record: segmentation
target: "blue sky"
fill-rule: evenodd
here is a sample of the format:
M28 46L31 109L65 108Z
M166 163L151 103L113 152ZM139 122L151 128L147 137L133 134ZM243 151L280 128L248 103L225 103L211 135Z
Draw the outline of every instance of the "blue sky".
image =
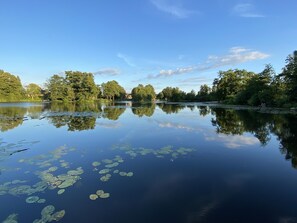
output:
M100 84L109 80L116 80L129 91L138 84L151 84L155 87L157 92L168 86L176 86L186 91L193 89L197 91L202 83L211 84L218 71L237 68L257 72L263 70L265 64L271 63L277 72L280 72L288 55L297 49L297 0L291 0L242 0L116 0L0 0L0 68L11 73L19 76L25 85L32 82L42 85L52 74L61 74L66 70L76 70L94 73L96 83Z

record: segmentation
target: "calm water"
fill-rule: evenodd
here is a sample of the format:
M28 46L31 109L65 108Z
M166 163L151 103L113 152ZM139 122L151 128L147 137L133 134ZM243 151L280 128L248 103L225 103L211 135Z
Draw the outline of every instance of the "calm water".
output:
M0 221L9 222L49 222L55 220L62 222L103 222L107 223L130 222L154 223L197 222L261 222L292 223L297 221L297 117L292 115L274 115L245 110L221 109L195 105L189 106L160 104L156 105L133 105L126 103L111 105L90 104L86 105L32 104L0 104Z

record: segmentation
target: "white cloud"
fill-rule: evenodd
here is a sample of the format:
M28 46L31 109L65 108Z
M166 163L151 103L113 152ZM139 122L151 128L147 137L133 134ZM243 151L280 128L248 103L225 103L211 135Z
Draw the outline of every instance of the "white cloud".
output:
M253 136L241 135L230 135L220 134L216 134L211 136L209 135L205 135L205 139L208 141L219 141L223 143L226 147L231 149L235 149L246 146L250 146L255 145L259 143L258 139Z
M154 78L165 77L177 75L185 73L189 73L194 71L198 68L194 67L185 67L183 68L177 68L174 70L171 69L167 70L160 70L159 74L155 75L149 75L148 77L149 79Z
M210 70L215 68L222 67L228 65L235 65L246 62L255 60L264 59L270 56L268 54L253 50L241 47L232 47L229 51L229 53L225 55L221 56L217 56L213 55L209 56L207 60L203 63L198 65L188 66L188 67L172 69L164 70L160 70L158 74L154 75L151 74L146 77L149 79L153 79L163 77L167 77L184 74L193 72L198 71L203 71Z
M118 53L117 56L119 58L123 60L124 60L124 61L128 66L132 67L136 67L136 65L134 63L132 58L124 54L120 53Z
M187 18L192 14L194 14L198 12L186 9L180 4L173 3L172 0L151 0L151 3L159 10L166 13L170 14L175 17L182 19Z
M119 73L121 72L117 69L113 68L106 68L99 70L95 72L92 73L95 75L108 75L113 76L121 74Z
M247 3L241 3L243 4L238 4L233 7L233 13L241 17L252 18L261 18L265 17L264 15L256 12L255 9L254 5Z

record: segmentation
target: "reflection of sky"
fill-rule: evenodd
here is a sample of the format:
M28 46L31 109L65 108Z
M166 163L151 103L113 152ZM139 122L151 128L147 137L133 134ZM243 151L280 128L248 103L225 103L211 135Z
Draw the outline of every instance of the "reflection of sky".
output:
M251 135L235 135L217 134L213 133L208 135L206 133L205 135L205 139L208 141L215 141L223 143L227 148L233 149L242 147L247 146L259 144L259 143L258 139Z
M232 149L259 144L259 142L257 138L250 134L236 135L217 134L212 126L209 125L210 121L208 116L205 118L201 118L201 116L197 116L197 119L193 119L193 115L190 115L190 118L184 115L182 120L177 118L173 121L163 121L155 119L155 123L156 122L160 128L165 128L174 129L182 131L186 131L195 133L202 134L206 141L214 141L222 143L228 148Z

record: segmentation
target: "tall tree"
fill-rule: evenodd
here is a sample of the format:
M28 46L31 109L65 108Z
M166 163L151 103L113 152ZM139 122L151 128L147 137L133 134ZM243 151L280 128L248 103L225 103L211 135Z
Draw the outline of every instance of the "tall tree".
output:
M97 98L98 90L98 89L94 81L94 78L92 73L83 72L77 71L67 71L65 72L66 76L66 83L71 87L73 91L75 96L75 100L78 101L93 100Z
M26 93L28 98L32 100L41 100L42 98L42 90L40 86L36 84L32 83L31 83L27 86L26 87Z
M111 81L106 82L108 83L104 83L101 85L103 92L103 96L109 99L115 100L115 98L122 98L124 97L126 93L124 89L117 81L113 80Z
M293 54L288 56L286 60L286 65L283 69L282 73L279 75L284 78L285 84L286 82L287 94L289 95L289 99L294 102L297 102L297 51L294 51Z
M153 86L149 84L149 85L144 86L141 84L140 83L137 87L133 88L131 93L132 95L133 101L151 101L155 100L156 96L155 90L154 90Z
M0 70L0 101L17 101L21 100L25 98L25 91L21 83L21 82L20 78L2 70Z
M241 70L235 69L237 70L219 71L219 73L218 78L215 79L213 83L217 96L220 101L223 101L227 99L234 98L238 93L244 89L249 79L255 75L253 72L249 72L245 70Z
M69 86L64 78L58 75L54 75L47 81L46 86L49 93L49 99L53 101L72 101L75 99L75 95L73 89Z

